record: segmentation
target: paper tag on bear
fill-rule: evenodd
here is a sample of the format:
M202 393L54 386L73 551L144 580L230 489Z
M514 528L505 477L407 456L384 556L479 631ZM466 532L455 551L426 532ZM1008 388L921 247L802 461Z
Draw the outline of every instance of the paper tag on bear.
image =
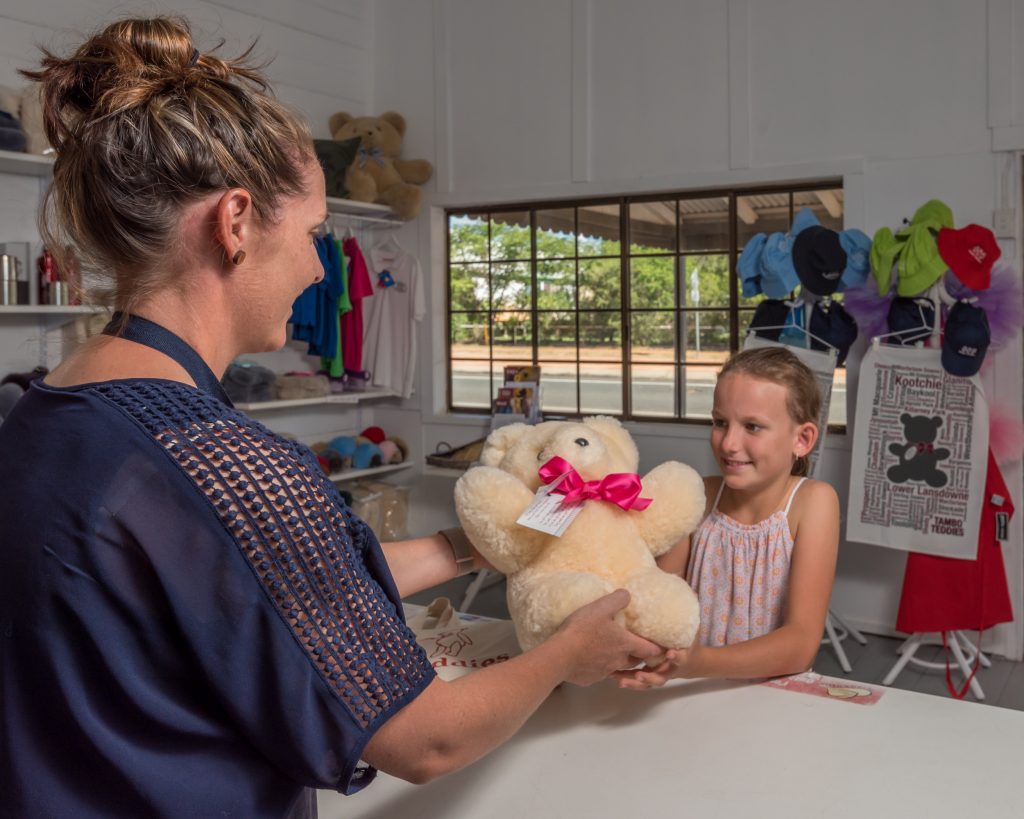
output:
M558 537L563 534L582 509L582 502L568 504L563 502L565 496L552 494L568 473L565 473L552 483L539 488L535 496L516 522L521 525Z

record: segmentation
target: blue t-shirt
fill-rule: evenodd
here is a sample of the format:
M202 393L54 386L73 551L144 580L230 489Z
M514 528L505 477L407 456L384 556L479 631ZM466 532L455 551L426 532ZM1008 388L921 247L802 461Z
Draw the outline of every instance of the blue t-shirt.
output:
M354 792L369 782L375 772L358 761L373 732L430 684L435 674L404 621L398 594L375 536L344 504L311 453L192 386L154 379L134 379L59 389L36 382L0 428L0 817L275 817L315 815L315 801L305 787Z

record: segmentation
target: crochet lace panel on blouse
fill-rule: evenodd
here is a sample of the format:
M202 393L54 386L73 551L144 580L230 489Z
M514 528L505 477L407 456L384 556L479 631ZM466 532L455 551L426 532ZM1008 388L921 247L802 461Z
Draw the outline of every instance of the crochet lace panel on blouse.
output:
M363 729L422 686L431 669L388 597L366 569L361 555L368 548L366 527L348 509L307 448L276 435L253 420L194 388L163 382L115 382L90 388L141 424L200 488L253 570L262 587L316 668Z

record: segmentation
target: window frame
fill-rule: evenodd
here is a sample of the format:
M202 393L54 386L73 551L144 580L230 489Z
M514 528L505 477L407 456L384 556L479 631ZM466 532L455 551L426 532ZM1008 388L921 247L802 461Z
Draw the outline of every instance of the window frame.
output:
M595 312L601 308L580 308L578 296L572 308L537 310L538 261L537 250L537 211L574 209L574 235L578 236L580 208L615 204L619 210L619 241L621 345L621 367L622 413L611 413L621 420L649 424L682 424L710 426L711 419L681 415L682 370L687 366L683 316L700 312L729 313L729 354L740 349L741 331L755 308L741 305L736 265L740 253L737 202L747 196L788 195L788 225L799 207L793 203L796 194L845 188L842 176L749 185L542 200L513 201L474 206L448 206L444 207L445 345L445 408L448 413L488 416L491 408L453 404L453 314L467 314L473 311L452 310L452 265L472 263L453 262L451 251L451 217L456 216L480 216L487 221L488 258L478 264L487 264L490 290L491 267L496 261L490 257L494 213L527 212L529 216L530 260L502 260L528 263L530 272L530 303L527 309L531 324L530 363L538 363L539 317L546 313L572 313L576 328L576 406L581 406L580 365L600 361L580 358L580 313ZM727 198L728 238L727 242L729 306L688 306L681 297L681 261L688 256L723 255L712 251L685 251L678 243L680 200ZM650 256L673 256L675 293L672 307L633 308L631 302L631 246L630 205L674 200L677 247L669 252ZM635 414L632 405L632 313L646 311L672 312L675 317L673 416ZM496 360L493 333L488 331L488 358L458 360L487 362L493 393L493 367ZM584 259L577 244L573 260L577 268L576 289L579 285L578 263ZM846 425L829 423L829 432L844 433ZM590 413L556 412L559 417L577 418ZM486 309L489 329L495 309L492 303ZM845 202L842 217L845 224Z

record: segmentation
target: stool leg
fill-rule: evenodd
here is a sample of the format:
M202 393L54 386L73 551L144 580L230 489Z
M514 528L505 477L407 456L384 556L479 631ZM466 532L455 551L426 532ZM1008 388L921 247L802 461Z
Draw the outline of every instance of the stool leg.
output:
M464 612L468 612L470 606L483 587L490 571L486 569L480 569L477 573L475 577L468 586L466 592L458 610Z
M867 641L863 634L844 620L840 615L836 614L833 610L829 609L829 615L857 641L860 645L866 645Z
M922 633L914 633L907 639L899 649L900 657L896 663L883 680L882 684L887 686L891 685L899 674L910 661L921 644L922 638Z
M846 673L851 673L852 667L850 664L836 632L831 615L826 617L826 632L842 669Z
M976 646L966 635L963 631L956 631L955 633L968 649L970 653L975 653L979 656L982 667L986 668L990 668L992 664L989 658L980 650L980 646Z
M956 634L956 632L951 632L948 641L963 675L965 680L971 677L971 669L966 659ZM984 700L984 693L975 675L970 682L970 689L978 701Z

